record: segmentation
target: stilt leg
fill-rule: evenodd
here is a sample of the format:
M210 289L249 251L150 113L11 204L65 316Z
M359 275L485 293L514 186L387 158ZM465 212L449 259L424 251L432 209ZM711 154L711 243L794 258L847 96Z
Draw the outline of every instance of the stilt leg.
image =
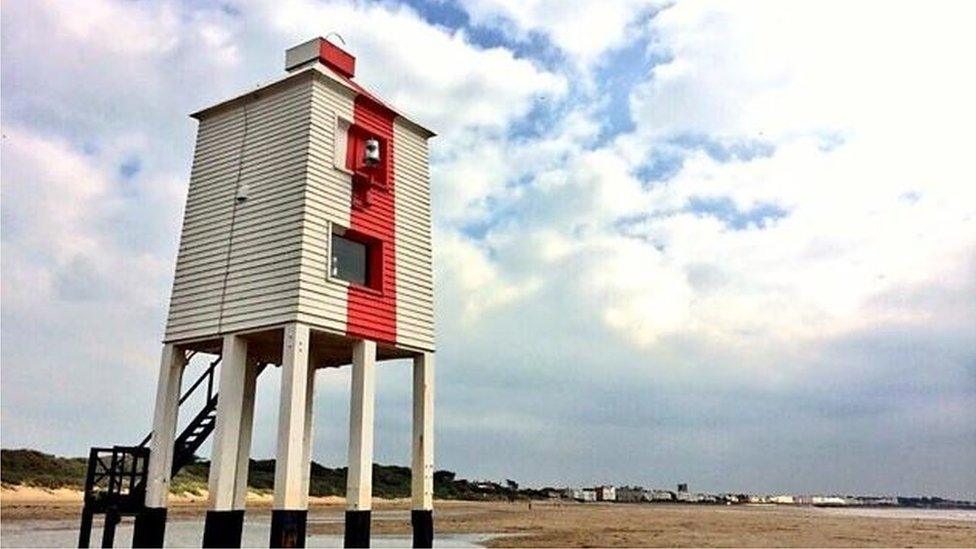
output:
M413 547L418 548L431 548L433 543L433 478L434 466L433 461L434 453L433 449L434 439L433 427L434 399L434 357L432 353L424 353L414 358L413 369L413 425L412 448L412 504L411 521L413 529Z
M237 459L237 467L235 483L234 509L245 510L246 506L247 486L254 415L254 410L257 378L263 365L256 362L248 361L245 376L245 381L239 431L239 441Z
M117 511L109 509L105 514L101 548L112 548L114 543L116 528L120 520L120 517Z
M185 358L182 350L171 344L166 344L163 349L156 398L148 470L148 482L144 509L136 517L133 535L133 547L162 547L164 542L167 501L169 492L175 434L177 424L181 379L185 364Z
M220 371L219 392L215 436L213 441L209 483L210 508L206 516L202 547L240 547L243 525L244 509L236 507L238 486L242 481L246 485L246 466L244 472L238 469L241 454L247 455L247 450L241 447L242 430L246 430L245 439L250 440L250 421L254 413L244 413L248 403L253 407L253 373L249 374L247 358L247 342L239 336L229 335L224 337ZM247 390L249 377L251 394L249 399ZM244 418L248 420L246 429L242 429ZM245 478L239 482L239 476L242 472Z
M305 547L305 528L307 519L309 462L311 437L310 433L312 396L314 392L314 370L309 369L309 357L310 335L308 326L296 323L285 327L282 367L277 450L275 476L275 490L270 539L270 547Z
M347 504L344 547L370 547L370 541L374 407L376 343L371 341L362 340L354 343L352 372L347 491Z
M78 548L88 548L90 545L91 532L93 519L93 514L89 507L85 505L82 511L81 523L79 533Z

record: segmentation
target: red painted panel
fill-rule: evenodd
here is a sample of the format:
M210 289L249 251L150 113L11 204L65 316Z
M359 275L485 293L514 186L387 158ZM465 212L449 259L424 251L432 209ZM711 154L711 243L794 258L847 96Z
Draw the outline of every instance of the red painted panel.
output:
M337 46L326 40L322 39L319 44L319 58L327 65L348 78L354 77L355 69L355 57Z
M350 229L380 243L375 256L381 263L378 275L378 284L373 288L351 285L348 292L347 334L353 337L364 338L387 343L396 343L396 276L395 253L394 165L393 112L365 96L358 96L354 104L354 121L349 133L349 148L351 152L347 159L354 171L358 166L360 148L354 143L373 137L380 140L382 161L372 174L367 173L377 184L367 186L368 201L353 191Z

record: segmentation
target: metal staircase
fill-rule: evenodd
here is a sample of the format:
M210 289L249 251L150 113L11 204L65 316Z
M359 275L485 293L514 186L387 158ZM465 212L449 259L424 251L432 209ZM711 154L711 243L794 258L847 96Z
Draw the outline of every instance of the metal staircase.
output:
M205 406L175 440L171 475L175 476L183 466L193 462L195 458L195 453L215 429L217 413L217 395L213 395L207 402Z
M84 504L78 546L89 547L93 516L100 513L106 515L101 547L112 547L114 543L115 529L122 516L138 514L143 508L147 481L150 454L148 444L153 436L151 431L138 446L114 446L110 448L91 448L85 486ZM206 396L204 406L175 439L172 469L173 477L184 467L195 460L195 453L206 440L216 427L218 394L214 392L215 369L220 362L219 356L184 393L178 401L181 406L206 382ZM184 357L187 364L196 353L192 350ZM263 363L259 368L258 375L265 368Z
M206 383L206 397L204 406L179 435L175 438L172 469L171 473L174 477L184 466L193 462L195 458L195 453L206 440L216 427L216 414L218 398L218 394L214 392L215 370L221 359L219 356L184 393L179 400L180 406L195 393L197 389ZM140 443L138 447L146 447L153 435L151 431ZM187 357L187 362L193 357L193 351Z

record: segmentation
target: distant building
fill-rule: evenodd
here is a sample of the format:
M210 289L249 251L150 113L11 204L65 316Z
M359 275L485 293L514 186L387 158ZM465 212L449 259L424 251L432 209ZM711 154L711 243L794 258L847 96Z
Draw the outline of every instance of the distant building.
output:
M847 501L845 498L837 496L814 496L811 498L813 506L847 506Z
M565 491L565 498L581 502L592 502L597 501L596 493L594 489L568 488Z
M648 501L648 494L646 490L641 487L625 487L616 488L616 499L618 502L629 503L638 503Z
M594 490L597 501L616 501L616 489L612 486L597 486Z
M790 495L776 495L778 496L773 496L769 498L769 503L780 504L791 504L789 505L795 504L794 496Z
M670 491L664 490L650 490L646 495L649 501L655 502L674 501L676 498L675 493Z
M855 498L855 504L867 506L898 506L898 499L894 497L862 496Z
M679 493L682 492L687 493L688 491L688 484L686 483L679 483L677 486L677 490Z

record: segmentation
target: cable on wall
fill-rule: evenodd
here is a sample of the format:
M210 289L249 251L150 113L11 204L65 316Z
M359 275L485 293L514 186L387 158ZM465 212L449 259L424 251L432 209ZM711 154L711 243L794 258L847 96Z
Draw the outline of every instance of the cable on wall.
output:
M238 209L249 197L248 189L242 188L242 175L244 158L248 129L248 102L251 94L244 96L242 105L243 125L241 143L239 149L237 171L235 179L234 193L229 236L225 261L225 269L221 289L221 295L219 305L219 312L217 328L218 332L222 332L222 326L229 274L236 219Z

